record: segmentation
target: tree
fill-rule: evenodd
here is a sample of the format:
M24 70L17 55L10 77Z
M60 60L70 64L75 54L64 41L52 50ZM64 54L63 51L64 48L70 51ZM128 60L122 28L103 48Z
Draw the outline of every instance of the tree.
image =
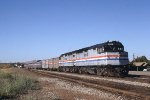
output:
M134 62L147 62L148 63L149 62L147 58L144 56L140 56L142 57L137 57L137 58L132 61Z

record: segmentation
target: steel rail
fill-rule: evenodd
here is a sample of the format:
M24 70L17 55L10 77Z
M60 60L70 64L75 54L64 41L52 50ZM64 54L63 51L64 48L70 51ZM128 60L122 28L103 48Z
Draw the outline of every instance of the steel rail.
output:
M33 72L44 76L57 78L69 81L83 85L89 87L105 91L112 93L118 93L116 94L121 95L127 97L129 99L144 100L150 100L150 96L146 93L142 91L140 93L140 90L139 90L136 92L129 89L120 89L116 87L116 88L113 86L107 86L106 84L102 84L104 85L97 83L99 82L94 82L94 80L88 80L88 79L86 80L78 77L65 75L65 72L64 75L55 73L51 73L47 71L29 70Z

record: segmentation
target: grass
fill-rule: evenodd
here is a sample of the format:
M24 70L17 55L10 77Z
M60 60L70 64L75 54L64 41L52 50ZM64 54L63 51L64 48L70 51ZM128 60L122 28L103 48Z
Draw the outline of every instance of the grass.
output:
M8 68L12 67L12 64L6 63L0 63L0 68Z
M0 99L13 98L19 95L20 94L27 93L28 90L34 90L39 89L39 87L37 79L34 78L23 74L15 73L8 73L0 71Z

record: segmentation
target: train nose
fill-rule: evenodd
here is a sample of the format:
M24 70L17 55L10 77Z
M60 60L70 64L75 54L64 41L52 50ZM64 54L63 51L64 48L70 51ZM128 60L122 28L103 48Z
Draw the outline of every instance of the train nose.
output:
M125 65L129 64L128 53L126 52L122 53L120 53L119 59L120 65Z

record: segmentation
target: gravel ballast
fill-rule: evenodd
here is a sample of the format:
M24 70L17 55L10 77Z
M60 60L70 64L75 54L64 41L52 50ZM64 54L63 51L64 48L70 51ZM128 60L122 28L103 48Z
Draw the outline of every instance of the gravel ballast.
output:
M111 99L118 100L126 100L125 97L117 95L118 94L114 94L104 91L106 92L95 89L86 87L85 86L70 82L55 78L48 78L44 77L46 78L42 77L44 78L40 78L40 81L45 81L49 83L50 84L55 84L55 89L60 89L67 90L74 93L84 94L89 95L93 97L98 98L101 100L113 100ZM80 98L74 97L73 96L74 100L81 100ZM83 100L85 99L83 98L82 98ZM87 100L86 98L85 100Z

